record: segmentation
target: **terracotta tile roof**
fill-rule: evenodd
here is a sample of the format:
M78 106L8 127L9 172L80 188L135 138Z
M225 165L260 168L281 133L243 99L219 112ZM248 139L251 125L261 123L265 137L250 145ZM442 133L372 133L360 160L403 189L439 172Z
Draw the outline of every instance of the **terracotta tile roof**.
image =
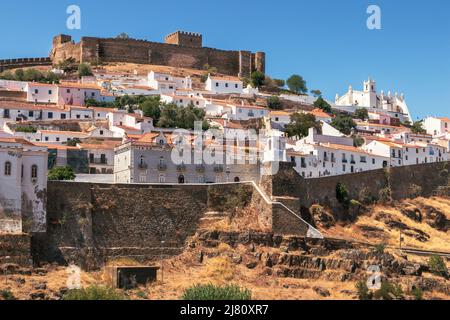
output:
M231 76L211 76L210 74L210 79L218 81L227 81L242 82L240 78Z
M310 112L309 113L314 115L315 117L326 118L331 118L333 117L322 110L318 108L315 109Z
M81 89L98 90L102 90L102 88L100 86L92 84L86 84L62 82L58 86L62 88L74 88Z

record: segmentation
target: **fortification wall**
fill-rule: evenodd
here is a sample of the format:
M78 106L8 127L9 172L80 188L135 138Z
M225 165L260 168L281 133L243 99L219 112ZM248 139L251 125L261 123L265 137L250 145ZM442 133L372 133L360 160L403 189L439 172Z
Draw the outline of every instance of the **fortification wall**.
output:
M56 37L53 44L52 56L53 64L69 58L73 58L82 62L93 62L99 60L103 62L122 62L146 64L165 65L175 67L199 69L203 69L206 64L217 69L219 73L234 75L249 76L252 71L256 70L265 71L265 54L261 52L253 54L249 52L243 58L240 51L230 51L198 46L186 46L174 44L154 42L142 40L128 39L83 37L79 43L75 43L65 38L62 40Z
M253 189L251 185L243 184L203 185L119 185L63 182L48 182L48 204L47 213L48 227L46 235L34 235L33 240L34 258L37 262L52 261L63 263L75 262L87 269L101 266L105 261L114 257L126 257L142 261L146 260L159 259L160 255L171 255L180 254L188 238L196 233L201 219L207 211L222 211L224 203L235 197L241 197L243 192L247 200L251 199ZM166 241L162 246L161 241Z
M43 66L52 65L52 60L48 57L40 57L38 58L26 58L8 59L0 60L0 72L2 72L9 69L22 68L34 66Z
M336 198L336 185L339 183L344 184L348 191L351 199L360 200L360 194L363 189L366 194L378 197L381 189L389 188L393 200L401 200L409 197L415 192L419 191L420 195L427 197L433 194L437 188L448 184L448 170L450 167L450 162L441 162L439 163L433 163L399 167L369 171L345 175L326 177L314 179L304 179L293 169L293 165L289 163L280 163L279 172L272 176L264 176L262 180L262 186L266 192L270 194L274 197L289 197L298 198L302 207L309 207L314 204L321 204L332 208L341 206Z

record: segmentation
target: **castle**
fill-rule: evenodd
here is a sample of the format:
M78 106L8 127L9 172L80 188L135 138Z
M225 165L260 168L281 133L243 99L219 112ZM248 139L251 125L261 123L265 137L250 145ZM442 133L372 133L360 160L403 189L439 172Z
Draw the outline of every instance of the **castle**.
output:
M113 38L82 37L79 43L75 43L70 35L58 35L54 37L50 58L54 64L72 58L79 62L122 62L161 65L182 68L204 69L206 65L216 68L219 73L234 76L247 77L254 71L265 72L265 52L253 52L241 50L237 51L229 51L203 47L203 39L201 34L181 31L177 31L165 37L165 43L153 42L144 40Z

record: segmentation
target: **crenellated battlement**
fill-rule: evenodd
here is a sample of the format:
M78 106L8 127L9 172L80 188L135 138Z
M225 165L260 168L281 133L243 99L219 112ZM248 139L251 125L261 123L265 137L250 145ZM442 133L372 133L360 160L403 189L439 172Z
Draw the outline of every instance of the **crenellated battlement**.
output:
M265 52L252 53L248 51L236 50L225 50L203 47L203 37L200 33L181 31L176 31L166 36L164 43L150 41L143 39L99 38L93 37L82 37L79 43L75 43L69 35L59 35L53 38L53 48L51 54L51 59L54 64L72 58L80 62L118 62L163 65L182 68L203 69L205 65L217 68L219 73L235 76L249 76L255 70L265 72Z

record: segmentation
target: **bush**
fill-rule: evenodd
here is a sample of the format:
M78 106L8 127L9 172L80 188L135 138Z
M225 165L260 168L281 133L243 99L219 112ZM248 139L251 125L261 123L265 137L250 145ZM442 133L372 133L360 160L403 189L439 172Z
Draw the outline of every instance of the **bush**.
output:
M445 263L442 257L437 255L434 255L429 258L428 263L429 270L436 275L447 277L448 275L448 271Z
M416 300L422 300L423 298L423 291L419 288L416 287L411 290L411 294L415 299Z
M92 70L91 69L90 65L83 63L81 63L78 67L78 74L79 78L81 78L85 76L92 76L93 74Z
M7 300L11 301L12 300L16 300L16 299L13 294L10 290L0 290L0 296L2 300Z
M374 203L376 200L376 199L372 194L368 188L363 188L359 193L359 201L364 204L367 205Z
M402 299L404 298L403 291L400 285L397 285L393 284L386 280L382 282L381 287L381 288L374 293L373 297L378 300L389 300Z
M382 254L384 253L386 248L386 244L380 243L382 244L379 244L375 245L374 250L374 252L378 254Z
M110 287L96 286L94 285L89 287L81 289L76 289L70 290L63 296L63 300L127 300L127 298L124 294L117 291Z
M419 197L422 193L422 187L419 186L415 184L410 184L407 191L408 193L408 197L411 198L415 198Z
M216 286L212 284L206 285L196 285L185 290L182 297L183 300L191 300L189 301L198 300L223 300L230 301L251 300L252 294L250 290L242 288L236 285Z
M387 203L391 201L392 201L391 191L390 187L388 187L381 189L379 192L379 201L382 203Z
M341 203L344 207L349 207L350 203L349 192L345 185L341 183L338 183L336 186L336 198L340 204Z
M21 125L23 126L17 126L15 129L16 132L31 133L36 133L37 131L38 130L30 126L25 126Z
M72 168L69 166L65 166L67 167L56 167L50 170L48 174L48 180L53 181L61 181L74 180L76 176L75 175Z
M359 301L360 300L371 300L372 298L372 294L368 288L366 282L362 281L359 281L356 285L357 293Z
M282 103L278 96L272 96L268 98L267 101L268 108L269 108L273 110L281 110L282 108Z

